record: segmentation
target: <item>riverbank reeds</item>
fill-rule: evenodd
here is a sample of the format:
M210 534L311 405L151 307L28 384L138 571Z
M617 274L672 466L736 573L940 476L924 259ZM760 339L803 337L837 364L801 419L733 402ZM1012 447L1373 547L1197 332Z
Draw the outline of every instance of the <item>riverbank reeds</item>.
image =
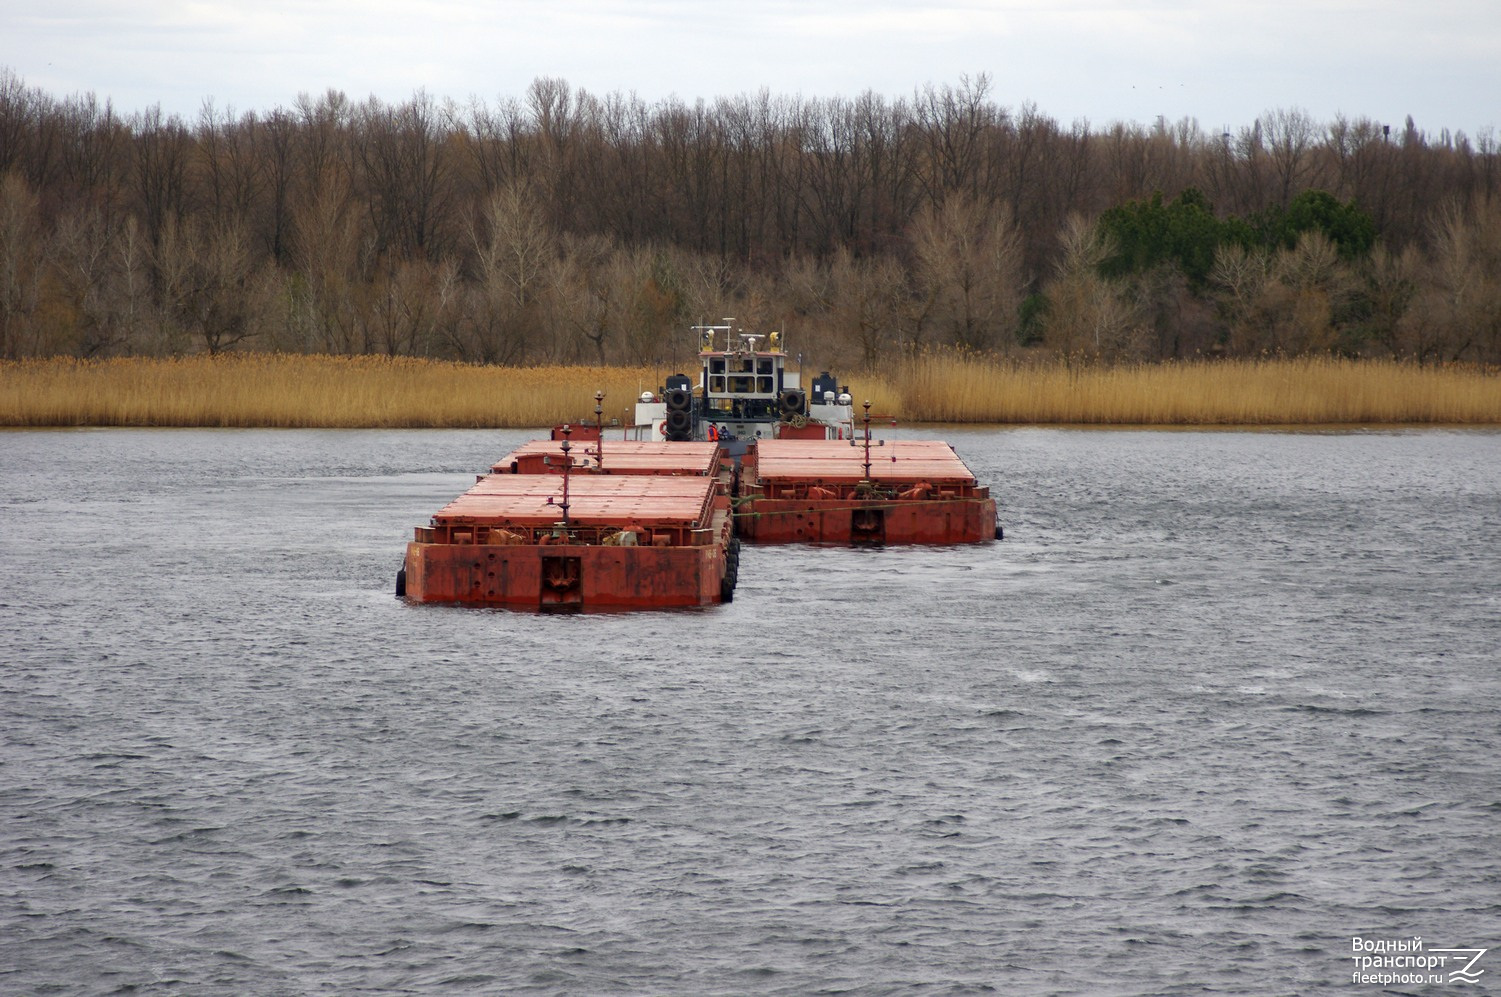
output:
M36 360L0 362L0 426L402 427L538 427L593 418L594 392L604 391L603 420L629 423L639 393L658 389L666 371L643 367L491 367L401 358L235 354L165 359ZM1105 366L1061 362L1021 363L945 352L895 363L889 370L850 377L858 420L862 402L870 399L872 414L916 422L1007 424L1191 425L1466 424L1501 425L1501 374L1472 367L1439 367L1389 361L1299 358Z
M1021 363L940 353L903 362L895 371L893 385L906 418L928 422L1153 425L1501 424L1501 374L1469 366L1432 366L1392 361L1311 357L1100 365L1063 362Z
M374 356L234 354L163 359L125 358L94 362L60 359L0 363L0 426L137 426L397 428L434 427L530 427L593 419L594 392L605 391L604 421L627 419L640 392L655 389L660 375L648 369L605 367L500 367Z

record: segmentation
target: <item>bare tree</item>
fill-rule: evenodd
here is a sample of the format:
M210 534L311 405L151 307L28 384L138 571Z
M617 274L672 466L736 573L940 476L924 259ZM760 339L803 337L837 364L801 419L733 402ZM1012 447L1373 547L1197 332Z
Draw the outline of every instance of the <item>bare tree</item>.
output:
M379 253L436 258L446 246L444 228L449 220L449 205L452 195L452 154L445 136L453 117L452 109L440 106L422 91L409 102L390 108L373 98L359 109L352 164L367 206Z
M1300 108L1269 110L1260 118L1280 207L1286 208L1295 194L1303 188L1303 181L1313 164L1311 154L1319 131L1311 117Z
M902 310L907 292L905 276L896 261L888 256L858 257L846 249L840 249L826 265L807 259L796 261L788 267L789 283L799 289L806 303L804 307L814 311L809 316L821 330L826 328L835 350L824 349L828 362L859 363L871 369L883 357L900 348L896 338L901 328Z
M0 175L20 169L23 164L22 156L26 148L25 136L29 132L35 95L20 76L7 67L0 66Z
M316 100L306 93L300 94L294 107L299 126L296 135L296 156L303 189L307 197L318 197L333 186L348 185L348 164L353 155L346 149L355 126L354 111L348 99L342 92L332 89Z
M1022 243L1006 205L982 205L963 195L950 195L942 204L920 212L913 225L912 238L918 294L932 302L930 317L951 344L970 349L1011 351L1017 344L1018 310L1022 296Z
M608 363L618 286L611 278L612 270L610 264L615 251L610 242L602 237L565 237L563 252L553 271L551 293L554 315L567 342L562 350L565 358L576 362L588 360L601 364Z
M1242 128L1233 141L1234 184L1228 188L1231 198L1225 207L1238 214L1245 214L1259 209L1266 204L1269 168L1262 121L1258 118L1249 126Z
M1294 353L1318 353L1334 351L1342 346L1336 318L1354 289L1354 280L1333 243L1320 231L1302 233L1295 247L1278 253L1276 269L1277 286L1281 293L1281 311L1276 320L1279 348Z
M364 352L368 347L364 340L358 305L359 290L368 280L373 268L374 238L361 228L346 184L338 172L325 172L323 188L309 193L307 204L299 211L295 228L296 258L300 278L294 285L296 323L301 329L307 348L341 354Z
M150 330L160 327L153 289L153 268L151 247L137 220L130 215L113 234L113 258L110 314L120 330L119 337L131 351L159 352L159 345L147 339Z
M1448 205L1433 222L1434 239L1433 272L1422 307L1440 327L1429 337L1449 360L1472 358L1491 363L1501 360L1501 203L1487 200L1472 217L1455 204Z
M292 260L292 224L294 187L296 180L296 121L289 112L279 108L265 118L261 147L268 201L265 237L273 260L279 266L287 266Z
M961 192L978 199L990 188L991 177L986 150L986 132L1005 120L1005 112L987 99L992 84L989 75L982 73L972 77L962 73L958 87L928 85L916 95L914 102L916 121L926 143L926 162L921 175L929 198L937 202L950 192Z
M1228 348L1232 352L1249 356L1270 348L1269 327L1259 310L1264 290L1273 278L1272 254L1262 249L1249 250L1235 243L1218 247L1210 274L1210 283L1219 290L1221 307L1228 326Z
M530 125L522 105L514 98L503 98L494 110L478 100L471 103L467 119L468 139L466 147L480 181L479 193L484 196L509 183L522 180L532 175Z
M1062 255L1055 277L1044 289L1049 305L1044 323L1046 344L1061 355L1111 359L1128 359L1140 356L1145 338L1145 332L1135 307L1123 290L1099 274L1099 264L1112 253L1111 247L1095 225L1076 215L1071 217L1060 236Z
M558 249L556 235L540 209L535 190L528 182L510 183L492 195L484 208L483 227L476 226L471 229L471 240L475 251L478 271L482 281L497 281L519 309L525 309L540 297L545 284L547 270L557 257Z
M222 352L253 336L258 329L262 268L242 230L236 225L217 226L178 221L165 227L155 253L164 306L183 335L201 344L210 355Z
M434 343L441 341L452 341L452 325L458 305L457 265L452 262L436 263L416 259L402 261L379 272L366 299L365 321L369 329L368 340L375 349L390 357L431 355Z
M1370 305L1370 315L1365 325L1369 336L1394 358L1419 353L1405 338L1406 321L1415 299L1422 264L1415 247L1408 246L1398 253L1378 244L1361 267L1365 295Z
M112 240L101 211L92 207L65 212L58 220L53 236L56 278L75 317L77 341L72 352L84 357L108 355L125 348L127 329L115 321L111 310L116 301L111 293Z
M192 144L191 136L179 117L175 115L164 117L158 104L132 119L135 156L135 185L139 208L149 238L153 246L159 246L169 224L187 215L187 172Z
M475 260L475 276L481 292L482 311L477 326L481 351L488 357L514 355L536 343L536 329L543 319L543 308L559 254L557 237L540 210L536 188L526 181L513 181L491 194L480 221L471 227L470 238Z
M61 179L70 202L86 200L99 207L111 222L118 206L125 167L125 152L129 136L125 126L116 116L109 102L100 103L92 93L69 98L60 105L57 112L62 118L60 147Z
M38 239L38 197L27 182L15 171L0 174L0 358L10 359L33 352L38 339L35 323L42 277L45 269L41 264Z

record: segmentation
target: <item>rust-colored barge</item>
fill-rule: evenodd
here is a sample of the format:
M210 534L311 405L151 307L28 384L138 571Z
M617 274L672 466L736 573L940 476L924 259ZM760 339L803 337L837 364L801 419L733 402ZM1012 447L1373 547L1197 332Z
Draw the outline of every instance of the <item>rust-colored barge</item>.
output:
M504 470L481 476L473 487L433 516L429 526L419 528L408 548L397 590L409 600L552 610L664 608L712 604L731 600L737 575L739 543L734 539L730 503L714 444L680 444L666 451L661 443L612 442L604 447L602 469L598 453L563 440L528 444L494 466Z
M872 445L868 438L854 441L777 439L757 441L742 462L736 509L736 531L748 541L757 543L912 544L976 543L1000 537L995 502L947 442L928 440L884 440Z
M665 608L729 602L737 582L740 538L756 543L901 544L962 544L1001 538L994 500L949 445L938 440L871 440L869 402L865 402L864 433L856 434L851 395L827 370L804 386L801 370L789 370L780 332L762 336L737 331L727 324L698 327L699 383L683 372L669 375L659 392L644 391L636 402L634 420L613 440L604 431L601 393L595 394L594 422L555 430L552 439L530 442L498 461L470 489L416 530L397 578L396 593L412 601L548 610Z

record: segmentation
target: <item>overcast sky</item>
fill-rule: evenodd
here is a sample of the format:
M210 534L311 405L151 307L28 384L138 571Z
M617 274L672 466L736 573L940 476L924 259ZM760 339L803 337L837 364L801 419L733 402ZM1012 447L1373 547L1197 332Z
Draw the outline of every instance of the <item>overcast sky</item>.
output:
M1085 118L1096 129L1117 121L1194 118L1210 134L1241 128L1269 109L1302 109L1322 124L1341 114L1400 125L1408 114L1432 136L1445 128L1473 135L1501 126L1501 0L768 0L728 3L681 0L407 0L0 0L0 67L58 98L90 91L126 115L154 105L192 120L208 98L220 109L265 111L334 88L357 100L405 101L418 91L460 102L522 96L535 77L550 76L599 95L633 92L647 102L757 93L807 97L854 96L869 90L896 98L929 84L958 84L962 75L989 74L994 102L1012 109L1027 101L1064 124Z

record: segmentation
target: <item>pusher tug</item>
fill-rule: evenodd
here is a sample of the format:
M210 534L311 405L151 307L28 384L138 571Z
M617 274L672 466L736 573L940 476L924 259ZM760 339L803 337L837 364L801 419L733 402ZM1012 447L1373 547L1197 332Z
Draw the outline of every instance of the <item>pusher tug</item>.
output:
M779 331L764 336L737 331L727 324L692 327L699 340L700 377L697 386L682 372L668 377L660 395L644 392L635 408L635 434L638 439L717 441L728 457L740 458L756 440L773 438L820 439L848 439L853 435L851 395L826 371L815 377L809 391L801 385L801 372L789 370ZM757 342L765 337L767 349L757 350ZM716 347L723 336L723 349Z

